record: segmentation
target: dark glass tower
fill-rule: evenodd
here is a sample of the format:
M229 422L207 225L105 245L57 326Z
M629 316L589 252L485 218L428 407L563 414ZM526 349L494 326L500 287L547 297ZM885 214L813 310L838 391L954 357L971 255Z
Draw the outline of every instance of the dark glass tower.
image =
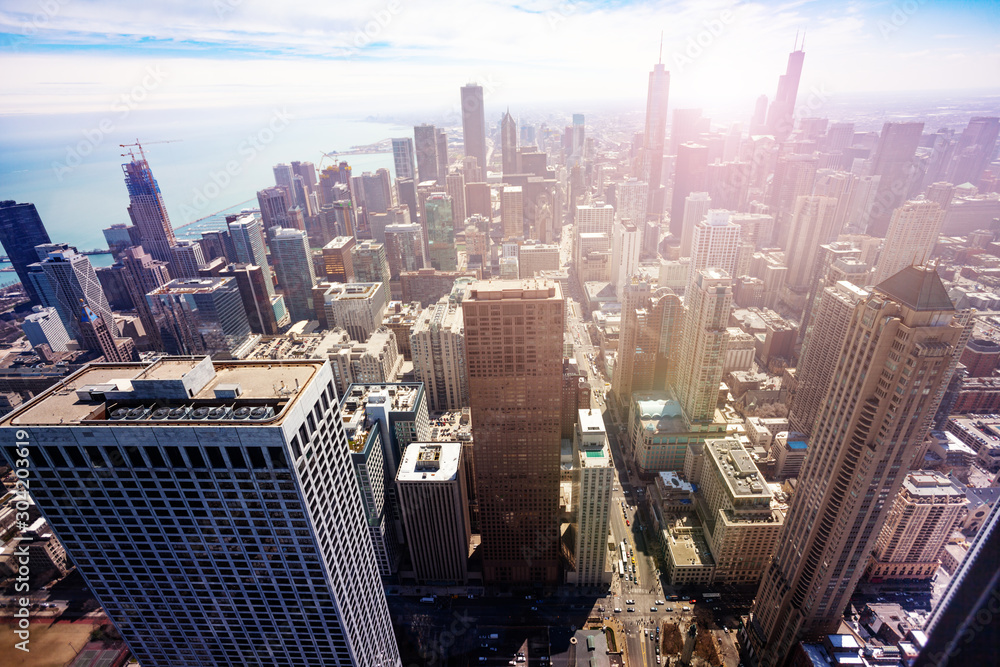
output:
M28 277L27 266L39 260L34 246L51 243L50 239L33 203L17 203L12 200L0 201L0 241L22 284L33 305L41 304L40 298Z

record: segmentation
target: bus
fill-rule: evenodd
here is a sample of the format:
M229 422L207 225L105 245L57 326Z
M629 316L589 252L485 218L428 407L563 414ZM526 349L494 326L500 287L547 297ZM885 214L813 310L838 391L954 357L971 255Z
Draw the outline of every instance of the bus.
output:
M618 565L619 576L623 578L625 573L623 561L619 560Z

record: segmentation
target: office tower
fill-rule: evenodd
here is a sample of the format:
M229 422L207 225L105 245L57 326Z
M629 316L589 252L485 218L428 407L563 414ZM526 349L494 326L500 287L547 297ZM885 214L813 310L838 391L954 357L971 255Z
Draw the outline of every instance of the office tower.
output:
M386 213L393 205L391 184L388 170L383 168L377 170L375 174L366 171L360 176L361 188L361 201L366 213Z
M783 248L787 247L789 230L793 213L799 197L812 194L818 165L818 158L810 155L783 154L778 157L771 186L770 207L769 213L775 217L775 227L773 233L772 244Z
M519 278L533 278L541 271L560 271L560 246L553 244L525 244L520 247L518 252ZM469 232L467 230L467 253L472 254L468 249Z
M451 585L462 585L468 582L468 564L471 529L466 474L462 442L436 442L432 443L412 443L406 447L395 479L410 558L418 584Z
M787 284L793 291L806 292L810 289L814 276L821 245L836 240L840 230L834 226L837 199L821 196L802 196L797 200L792 214L786 249L786 259L788 267Z
M936 202L925 200L907 201L893 212L874 274L872 282L878 284L894 275L907 266L924 264L929 261L934 248L937 243L945 213L941 206Z
M466 204L465 181L464 176L459 172L447 174L445 181L445 191L452 198L454 223L457 232L464 229L465 221L468 217Z
M235 262L260 266L264 274L268 288L269 296L273 296L274 292L270 266L267 262L266 250L263 238L263 230L261 222L251 214L246 214L232 220L227 220L227 223L235 254Z
M286 306L293 321L316 319L312 301L312 288L316 284L316 280L308 238L305 232L300 230L280 228L275 231L269 244L275 264L275 274L285 299Z
M956 667L960 665L988 664L996 659L996 638L1000 628L1000 616L992 611L1000 594L1000 571L997 567L995 555L1000 549L1000 503L996 503L986 518L983 526L978 532L970 549L952 578L943 596L924 625L927 640L912 667Z
M409 217L411 222L416 222L419 220L418 213L416 187L416 181L413 179L397 179L396 184L397 194L397 198L401 206L405 206L409 212Z
M939 555L962 519L968 503L964 489L950 477L933 470L917 470L906 475L901 488L895 497L874 546L865 577L874 583L885 581L928 581L936 574L939 564Z
M80 343L84 348L101 354L105 362L114 363L133 361L138 361L134 343L131 338L120 338L116 336L117 328L113 332L103 318L98 316L87 305L83 304L80 309ZM116 327L113 319L110 327Z
M438 147L437 130L434 125L423 124L414 127L414 141L417 166L418 182L438 181Z
M341 236L333 239L322 248L322 253L325 277L326 281L345 283L354 281L353 255L352 251L356 243L353 236Z
M109 267L98 267L94 269L98 280L111 308L115 311L132 309L132 304L127 283L127 278L124 274L121 264L117 262Z
M648 197L646 211L656 219L663 210L663 203L659 189L665 180L662 176L663 159L666 140L666 126L670 76L662 63L657 63L649 75L642 157L642 180L649 185L647 191ZM645 222L643 218L633 220L638 224Z
M684 232L682 225L684 218L685 199L693 192L704 191L705 179L708 161L708 148L704 145L688 142L678 146L675 167L675 172L670 213L670 231L676 239L682 239Z
M734 584L744 585L758 581L766 568L779 538L784 519L782 512L772 508L773 493L744 446L736 439L707 440L704 444L697 500L697 510L705 528L705 537L715 564L714 581L716 585Z
M462 141L465 145L465 156L476 158L476 163L481 171L482 180L485 180L487 164L486 159L486 109L483 105L483 87L470 83L462 87Z
M200 241L205 259L209 262L214 259L219 258L224 258L227 262L234 261L236 256L236 252L228 226L222 230L208 231L202 233ZM234 216L238 219L241 216Z
M26 316L22 324L22 328L29 342L33 348L43 344L48 345L53 352L66 352L71 339L55 308L54 307L34 306L31 314Z
M864 233L880 237L884 236L893 211L908 197L919 167L915 160L915 153L920 141L924 124L920 122L885 122L871 161L871 175L880 177L869 221Z
M355 281L360 283L377 282L382 282L388 295L389 290L390 270L384 244L365 240L351 248L352 260L355 276Z
M500 133L501 142L502 173L505 178L515 174L521 173L520 168L519 161L517 137L517 126L508 109L502 117Z
M972 117L955 145L946 173L945 180L955 184L970 183L978 185L983 172L995 154L995 148L1000 127L1000 117Z
M457 267L457 254L454 238L454 222L452 204L452 199L448 194L431 194L425 202L427 241L427 256L428 262L433 268L443 271L454 271Z
M413 139L407 137L402 138L393 138L391 141L394 160L394 169L396 179L412 179L416 177L415 159Z
M437 129L436 139L437 141L437 170L439 183L443 182L448 172L448 152L447 135L443 130Z
M285 188L289 195L293 197L293 181L295 174L291 165L286 163L280 163L272 167L275 182L278 187Z
M465 187L466 195L467 216L480 215L488 220L492 220L492 193L489 185L484 182L467 182Z
M640 248L642 239L639 227L631 221L625 220L615 226L612 247L612 281L620 300L623 289L629 282L632 276L638 271L639 265Z
M124 248L134 245L140 245L142 240L138 238L138 232L137 228L123 224L114 224L109 227L102 230L103 235L108 245L108 249L115 258ZM37 244L49 242L40 240Z
M419 224L415 223L388 225L385 229L386 242L385 247L387 262L389 267L391 280L397 280L403 271L415 271L425 266L424 253L423 233Z
M629 405L633 392L657 391L676 386L684 321L684 308L680 298L668 288L655 288L649 283L634 278L626 285L622 298L622 314L618 358L612 379L612 390L620 407Z
M28 277L28 266L39 260L34 246L50 243L50 239L34 205L30 203L17 203L12 200L0 201L0 241L24 289L32 304L41 304L40 296Z
M612 491L615 483L614 468L603 417L599 410L580 409L573 438L574 450L572 495L575 529L575 571L567 573L567 582L580 586L606 586L610 581L610 570L606 573L607 549Z
M740 237L741 227L731 221L731 212L719 209L713 209L708 211L705 217L695 225L692 235L691 260L688 266L688 276L685 294L687 299L702 269L719 268L731 277L735 273L737 266L737 257L740 247Z
M761 666L782 665L798 640L835 632L867 561L891 503L926 436L971 324L971 312L956 312L937 273L931 268L910 266L881 284L855 307L827 394L814 424L813 435L778 550L761 583L748 626L748 651Z
M55 307L67 331L76 339L80 334L79 310L82 301L107 322L114 322L112 311L95 272L87 256L79 254L74 249L64 245L58 246L50 244L51 248L44 260L29 266L29 277L44 306Z
M484 581L491 584L553 584L558 581L559 559L559 527L558 523L562 371L562 361L565 303L559 285L548 281L493 281L472 283L462 304L466 339L466 356L473 430L476 486L480 504Z
M617 185L616 190L618 218L622 220L630 220L641 228L643 223L646 219L648 186L645 182L630 178Z
M180 240L170 247L171 255L170 271L173 278L199 278L199 270L206 264L205 259L199 242L190 240Z
M501 219L504 239L524 237L524 209L523 188L519 186L505 186L501 194Z
M695 141L702 132L709 130L709 119L703 118L701 109L674 109L671 127L669 154L679 155L679 146L685 143Z
M615 214L615 209L609 204L597 204L576 207L576 234L593 233L605 233L610 240L612 233Z
M235 664L312 664L400 665L389 614L365 527L329 365L320 361L213 363L208 359L165 359L155 363L83 368L69 379L76 392L48 390L28 409L15 410L0 425L13 442L16 430L27 430L34 445L32 468L45 470L31 493L92 591L143 665L181 667ZM92 489L84 496L65 496L61 482L69 475L87 480ZM284 511L270 510L248 522L247 507L263 506L284 491ZM157 478L159 489L143 483L120 499L122 479ZM178 538L184 531L229 544L225 549ZM186 564L182 571L142 557L148 552L166 556L170 565ZM259 546L282 535L291 542L280 549ZM77 518L96 504L104 509L82 524ZM229 503L212 499L225 492L240 498ZM313 483L328 490L320 496L308 492ZM127 379L113 393L107 383ZM294 628L294 635L282 634L275 627Z
M323 305L330 327L339 327L345 329L353 340L364 342L381 324L389 299L388 290L382 282L368 283L359 283L353 282L345 284L334 283L323 294Z
M783 141L791 134L794 127L794 117L796 98L804 60L804 51L800 48L790 53L785 74L780 75L776 94L768 110L766 123L770 133L774 135L777 140Z
M143 247L157 260L169 263L171 260L170 247L176 243L173 231L158 185L140 148L140 160L133 156L131 161L123 166L129 199L128 213L133 223L138 229Z
M222 359L239 358L247 353L259 338L252 334L235 278L175 279L147 294L146 298L164 351L173 355L208 355Z
M467 156L463 158L462 173L467 183L475 183L484 182L483 178L482 169L478 166L478 162L476 158L471 156Z
M344 338L330 346L325 353L333 368L334 378L337 391L343 395L352 383L374 383L381 384L398 382L402 369L403 359L398 350L395 334L392 330L383 327L375 331L363 343L352 339L342 331L332 331L329 335Z
M288 212L293 206L290 191L281 186L266 188L257 192L257 197L264 229L269 229L275 226L291 227Z
M692 192L685 199L683 213L680 252L680 257L689 257L691 253L691 246L695 227L704 219L712 205L712 200L707 192Z
M311 194L317 190L317 180L316 171L314 163L307 161L291 161L292 170L295 176L301 179L303 185L308 193Z
M955 188L951 183L945 182L935 182L928 186L925 192L925 199L938 203L942 209L947 209L953 199Z
M423 310L412 328L409 340L415 380L424 383L430 409L435 411L458 410L469 404L469 391L466 373L466 356L462 309L461 304L450 302L446 296L436 303Z
M279 328L272 302L272 297L268 295L264 274L261 267L252 264L232 263L220 270L218 276L222 278L234 278L248 319L250 330L254 333L272 336L278 334Z
M714 417L726 354L727 330L732 301L731 277L725 271L717 268L706 268L699 271L685 298L687 310L681 347L677 389L680 402L689 420L696 422L711 422Z

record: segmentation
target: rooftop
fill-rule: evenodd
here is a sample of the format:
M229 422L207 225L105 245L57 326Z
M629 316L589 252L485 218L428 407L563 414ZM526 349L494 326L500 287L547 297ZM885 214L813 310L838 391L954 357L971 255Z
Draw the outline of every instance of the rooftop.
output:
M423 481L432 482L451 481L457 478L463 444L456 442L443 442L427 443L415 442L408 445L404 451L397 475L397 482L412 482Z
M877 285L876 289L886 295L918 311L933 310L954 310L954 306L939 276L933 267L920 267L910 265Z
M705 452L709 454L715 466L721 473L733 497L746 497L750 496L770 499L772 494L768 486L748 453L738 441L729 439L706 440Z

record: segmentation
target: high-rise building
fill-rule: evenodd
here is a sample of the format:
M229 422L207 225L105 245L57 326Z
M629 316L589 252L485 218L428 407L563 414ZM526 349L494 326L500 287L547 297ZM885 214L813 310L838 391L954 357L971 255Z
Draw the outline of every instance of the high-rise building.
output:
M808 436L812 434L815 420L819 414L837 365L841 348L846 338L856 306L869 295L867 291L847 281L841 281L823 290L813 318L813 324L805 338L797 370L797 388L790 407L789 423L792 429Z
M641 232L636 223L628 220L623 220L614 227L611 264L613 273L612 278L619 300L625 287L638 270L639 266L640 249L642 238Z
M112 330L102 317L97 316L85 303L81 306L80 329L80 343L84 348L101 354L105 362L114 363L133 361L139 361L132 338L123 338L116 336L117 329ZM113 319L110 327L116 327Z
M786 247L793 214L799 197L812 194L818 165L818 158L812 155L782 154L778 158L774 171L769 202L771 215L776 219L771 241L775 246Z
M221 269L218 273L218 277L231 277L236 279L237 287L247 316L250 329L254 333L272 336L278 334L279 328L271 298L268 294L263 271L261 267L250 264L232 263Z
M334 379L338 393L345 394L351 384L357 383L372 384L394 383L398 381L402 370L403 359L399 352L394 331L385 327L375 330L364 342L346 340L333 344L327 349L326 354L333 368ZM342 336L346 333L340 329L328 333L332 336Z
M486 143L486 128L483 90L481 86L469 83L461 88L461 99L464 152L466 156L474 157L481 172L482 179L475 179L484 181L488 165Z
M387 294L389 290L390 270L384 244L365 240L354 246L351 251L352 255L352 260L355 276L355 281L360 283L379 282L383 283Z
M463 230L468 216L466 204L465 181L464 175L461 172L449 173L445 178L445 191L452 199L454 224L457 232Z
M649 188L647 183L631 177L616 186L617 213L620 220L629 220L641 228L647 217L648 203L648 192Z
M468 582L468 564L471 529L465 464L462 442L415 442L406 447L395 479L406 536L406 541L417 582L421 584L444 585L462 585Z
M423 124L414 127L414 138L415 152L417 164L418 182L437 181L439 176L438 171L438 147L437 130L434 125Z
M703 145L691 142L686 142L678 146L675 167L675 172L670 213L670 231L676 239L682 239L684 235L683 227L685 201L692 192L704 191L705 182L708 160L708 148Z
M78 340L80 333L80 322L79 311L82 301L107 322L114 322L111 309L94 269L86 255L78 254L75 249L64 245L39 245L48 251L43 261L29 265L29 277L44 306L55 307L67 331Z
M280 228L275 231L269 244L275 264L275 273L282 291L288 311L293 321L316 319L312 301L312 289L316 283L316 279L307 235L303 230Z
M626 284L621 298L622 312L617 361L612 378L612 389L619 406L629 406L632 392L661 390L668 386L675 386L684 319L684 310L680 298L667 288L656 289L649 283L634 277Z
M267 257L261 221L251 214L245 214L231 220L226 220L235 253L235 262L260 266L265 277L269 295L273 297L274 291L271 268L267 261Z
M257 192L257 197L264 229L270 229L275 226L284 227L292 227L288 213L293 206L290 190L282 186L275 186L266 188Z
M431 411L459 410L469 404L468 380L466 374L466 355L461 304L451 302L445 297L421 312L411 331L409 340L415 380L424 383Z
M918 173L918 166L915 160L915 154L921 138L924 125L922 122L885 122L871 161L871 175L880 177L877 186L874 202L865 232L872 236L882 237L885 233L894 210L905 200Z
M522 186L505 186L502 191L500 205L501 219L504 239L524 237L524 203Z
M155 179L140 147L140 160L133 157L129 163L123 165L123 169L130 202L128 208L129 217L138 230L144 248L157 260L169 263L171 259L170 248L176 242L174 234L158 184Z
M164 358L150 365L89 366L6 417L0 426L13 443L16 433L27 432L32 443L32 468L42 472L31 493L99 602L138 659L146 666L186 667L237 664L346 664L377 667L401 665L352 470L329 365L320 361L244 362L212 363L210 359ZM84 496L66 496L61 483L69 477L87 480L91 490ZM282 505L248 521L247 509L272 502ZM120 486L136 479L157 479L157 489L145 482L123 495ZM203 533L208 543L169 537ZM169 565L143 557L150 553L166 557ZM267 546L280 536L289 543L282 548ZM236 494L230 502L211 500L221 494ZM293 635L278 632L273 624L295 629ZM82 524L80 515L103 507ZM325 491L311 494L315 484Z
M892 501L927 434L971 325L971 312L956 312L938 274L931 268L909 267L882 283L855 307L828 391L815 423L809 447L778 549L762 581L749 618L745 646L752 661L765 666L785 664L798 641L835 632L864 569Z
M415 158L413 139L408 137L402 138L393 138L391 141L394 160L394 169L396 179L412 179L416 177Z
M364 172L360 177L360 202L364 208L365 214L376 213L385 213L393 206L392 189L388 170L381 168L374 173Z
M505 178L515 174L521 173L518 147L517 126L516 122L510 114L509 108L502 117L500 130L501 144L502 173Z
M446 194L432 194L425 200L428 263L435 269L443 271L454 271L457 267L457 252L454 239L454 213L452 207L453 199Z
M663 202L660 188L664 183L662 169L666 140L667 108L668 104L670 76L662 63L657 63L649 75L642 157L642 180L648 184L646 212L657 220L663 209ZM633 220L638 224L644 222L645 218Z
M576 207L576 215L575 230L577 234L592 233L599 233L606 234L609 239L611 238L616 210L609 204L596 204L594 205L581 205Z
M477 215L483 216L487 220L491 220L493 215L492 202L492 192L490 186L484 182L473 182L466 180L466 210L468 216Z
M836 240L840 230L835 227L837 200L831 197L817 196L802 196L797 199L792 215L786 248L786 260L788 267L786 283L793 291L806 292L810 289L814 279L821 245Z
M408 224L393 224L385 227L385 249L390 272L390 280L397 280L403 271L417 271L425 266L424 253L423 231L418 223L410 223Z
M237 283L234 278L221 277L217 278L181 279L173 280L145 295L164 351L173 355L209 355L220 359L239 358L247 353L260 337L252 335Z
M484 582L496 584L557 584L559 571L559 527L558 523L563 341L565 304L559 285L548 281L493 281L472 283L462 304L466 339L466 355L473 429L476 485L480 506Z
M954 479L932 470L917 470L907 474L901 488L895 497L875 544L866 575L869 580L875 583L886 581L927 581L934 577L939 567L939 555L965 514L968 503L964 489Z
M706 268L699 271L685 296L687 310L681 347L677 389L678 397L688 419L694 422L711 422L714 418L726 355L727 330L732 301L732 281L728 273L718 268Z
M575 566L573 571L567 573L567 582L579 586L605 586L611 581L610 572L607 568L608 538L612 493L615 483L615 470L602 413L591 409L579 409L573 441L573 463L572 506L575 511L574 515L575 542L574 546Z
M23 289L33 305L41 304L39 295L28 277L28 266L39 260L34 246L51 243L51 241L33 203L17 203L12 200L0 201L0 242L21 283Z
M353 340L365 342L372 333L380 327L389 301L388 290L382 282L375 283L334 283L323 293L323 306L330 327L339 327L345 329Z
M781 142L791 134L794 126L794 117L795 105L804 59L804 52L801 47L789 54L785 75L780 75L776 94L768 110L766 123L769 131Z
M954 184L971 183L977 186L984 170L994 156L994 151L1000 129L1000 117L972 117L954 148L945 176L946 180Z
M354 281L353 255L352 251L356 243L353 236L341 236L333 239L321 249L325 276L326 281L345 283Z
M201 269L206 263L200 243L196 241L184 239L178 240L176 244L170 247L171 255L170 271L173 278L197 278Z
M737 258L740 248L740 239L741 227L731 221L731 211L713 209L708 211L705 217L696 223L692 236L691 253L685 295L689 295L702 270L712 268L720 269L730 276L735 274L737 266Z
M945 213L941 206L936 202L925 200L916 200L907 202L893 211L884 242L874 273L872 283L878 284L894 275L907 266L924 264L930 260L933 249L937 243Z
M680 252L680 257L690 257L695 227L704 219L712 205L712 200L707 192L692 192L685 199L684 203Z
M520 246L518 252L519 278L533 278L541 271L558 271L560 267L560 246L553 244L528 243ZM468 248L469 233L467 230L467 253L473 254ZM487 238L484 234L483 244L485 244Z
M437 165L438 179L439 183L444 183L448 170L448 147L447 136L443 129L437 129L436 139L437 141Z
M22 328L29 342L33 348L46 343L53 352L66 352L71 339L57 312L54 307L34 306L31 314L26 316L22 324Z

